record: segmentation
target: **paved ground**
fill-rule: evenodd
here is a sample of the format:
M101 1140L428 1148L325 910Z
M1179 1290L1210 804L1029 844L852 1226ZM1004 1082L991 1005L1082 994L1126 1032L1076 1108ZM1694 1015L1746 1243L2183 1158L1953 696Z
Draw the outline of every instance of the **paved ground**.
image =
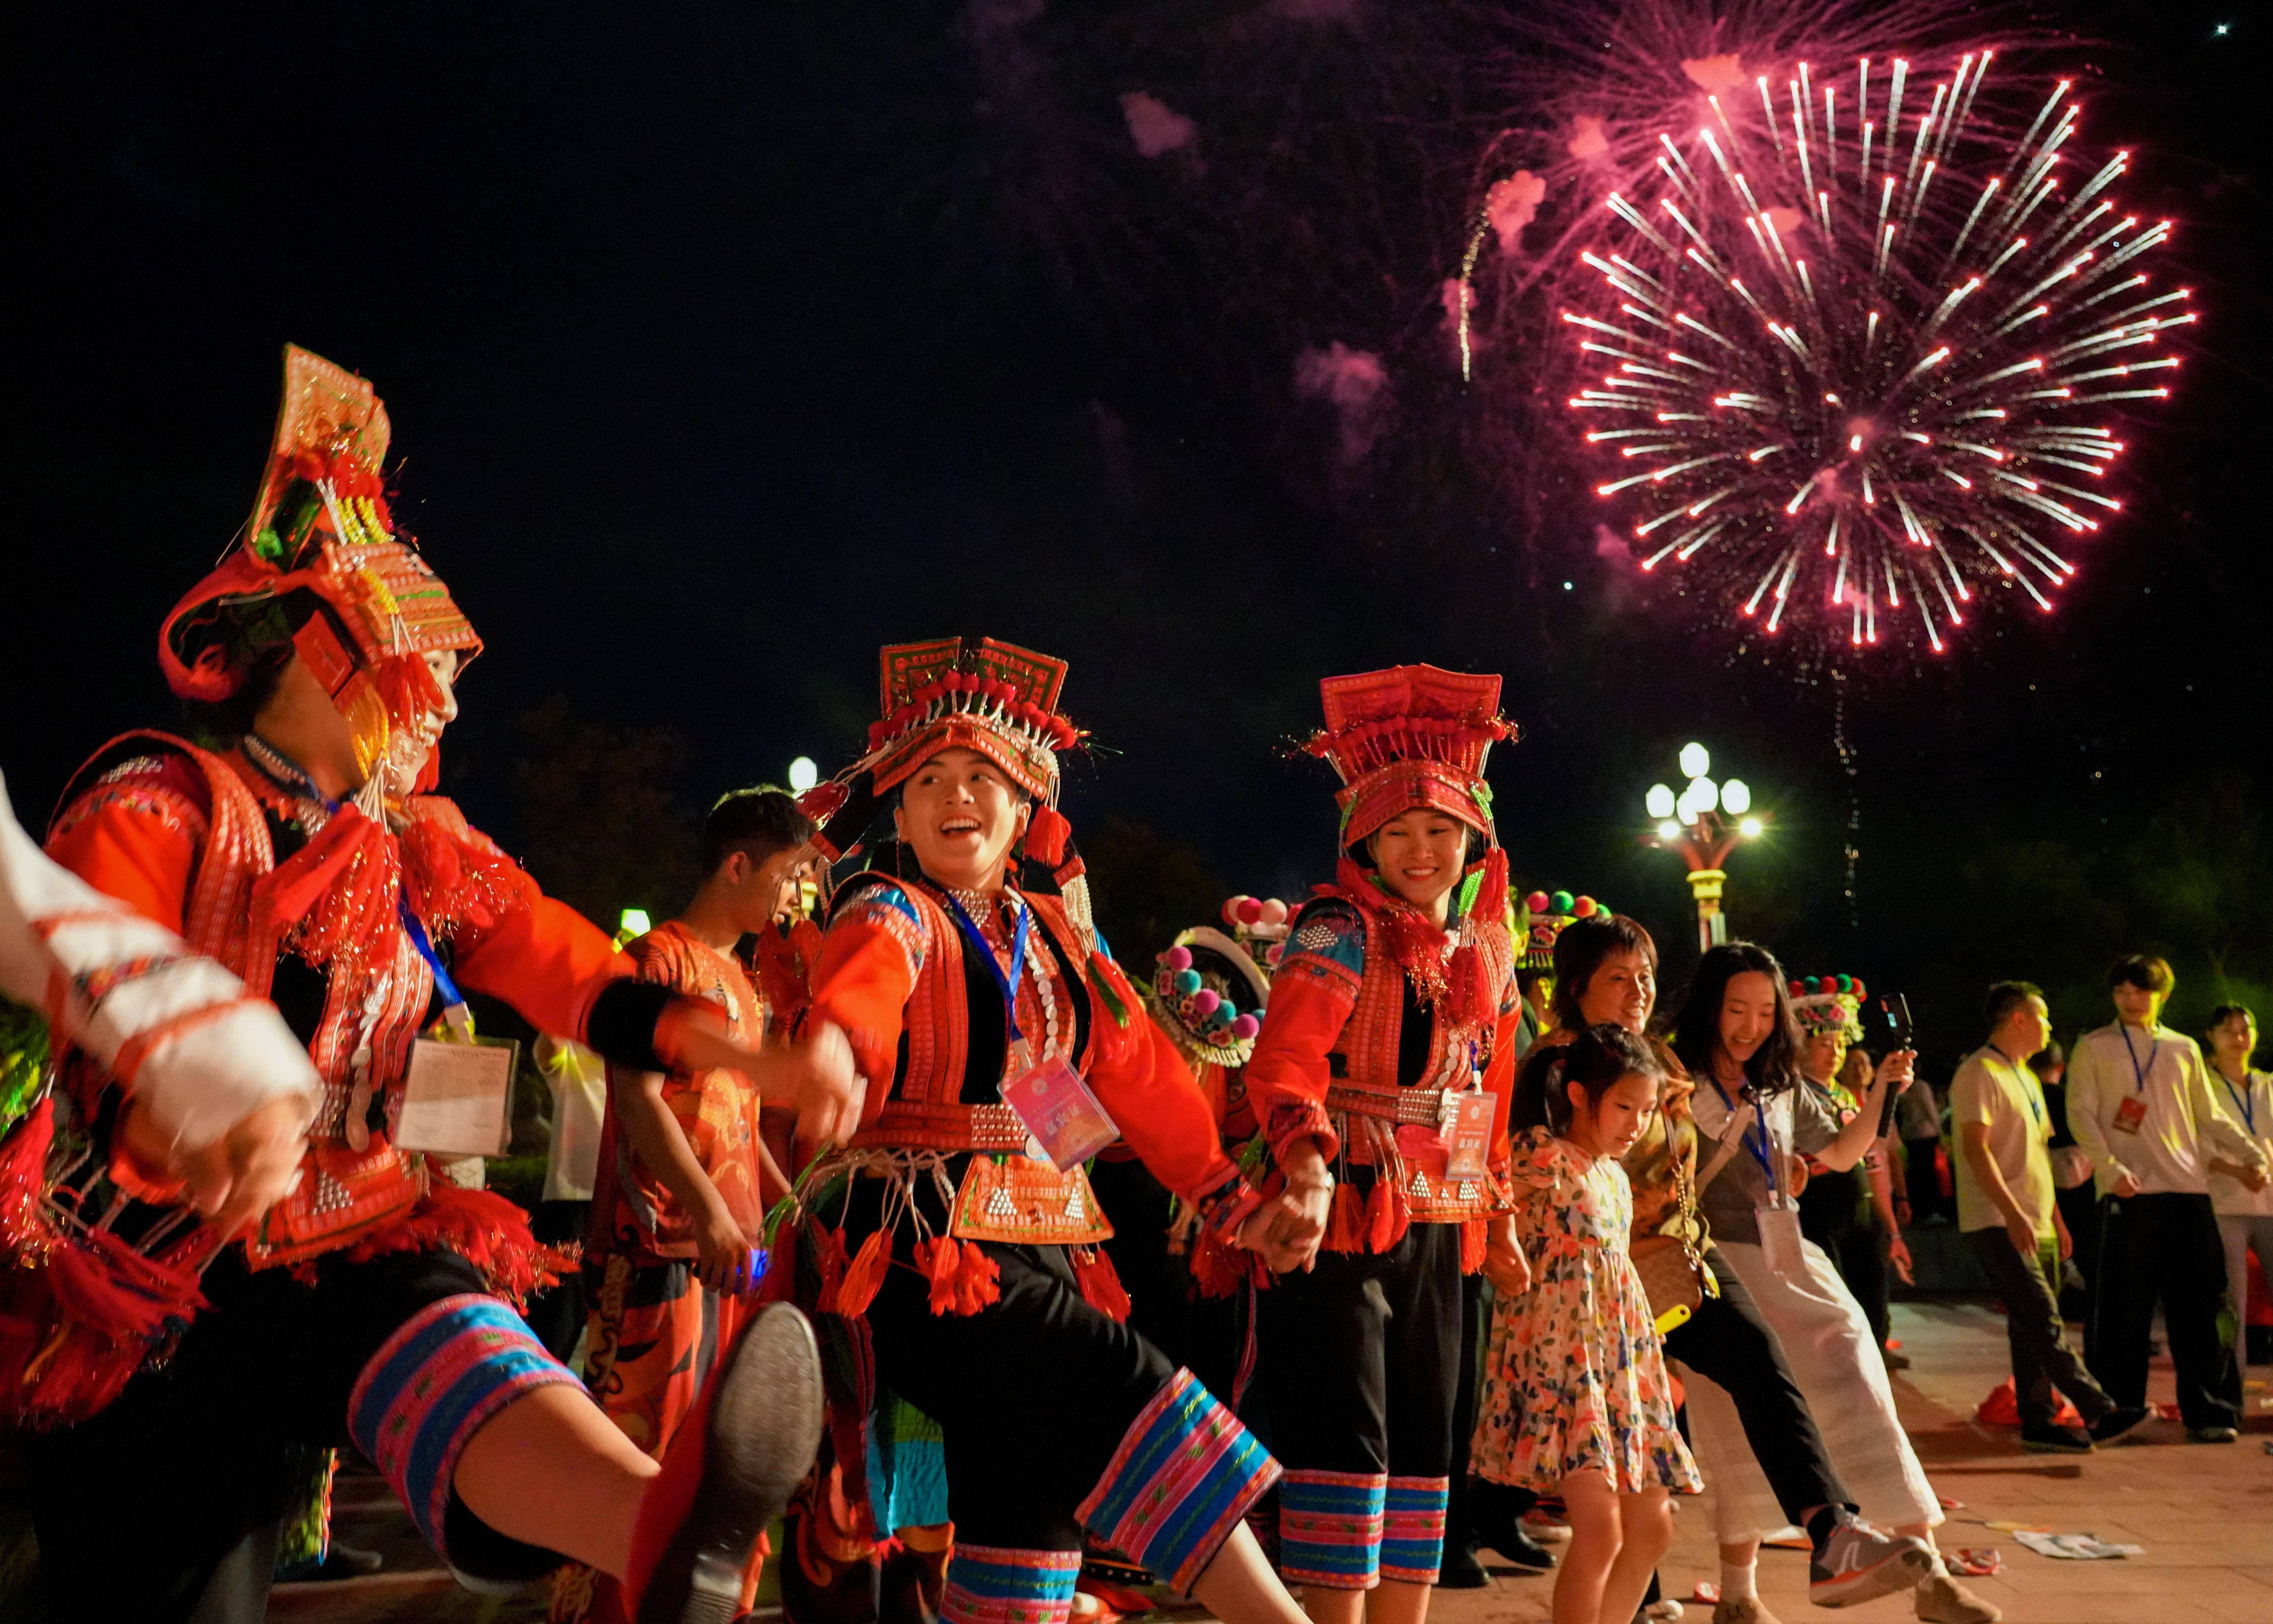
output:
M2083 1459L2023 1456L2012 1433L1977 1426L1973 1407L2007 1373L2001 1316L1971 1302L1896 1304L1895 1328L1915 1362L1894 1383L1905 1421L1942 1495L1959 1501L1940 1535L1945 1547L1996 1546L2006 1563L1999 1576L1968 1582L2003 1608L2009 1624L2273 1624L2273 1403L2260 1366L2249 1393L2251 1419L2238 1447L2187 1447L2176 1423L2159 1423L2146 1436L2171 1442L2126 1444ZM544 1616L539 1598L483 1598L459 1589L416 1542L404 1515L376 1479L341 1479L337 1525L343 1538L387 1552L387 1571L348 1583L281 1587L269 1616L297 1624L409 1624L410 1620L521 1624ZM1439 1592L1431 1624L1529 1624L1548 1620L1551 1578L1503 1575L1482 1592ZM1988 1523L2003 1521L2142 1545L2144 1555L2120 1561L2073 1562L2041 1558ZM1676 1547L1663 1571L1669 1592L1680 1597L1718 1573L1707 1508L1695 1501L1679 1517ZM1804 1553L1770 1549L1760 1559L1761 1595L1788 1624L1833 1618L1804 1602ZM1911 1616L1906 1596L1840 1613L1841 1624L1874 1624ZM2153 1397L2171 1397L2168 1361L2157 1361ZM1710 1619L1708 1605L1690 1608L1692 1624Z
M1974 1304L1909 1303L1894 1306L1895 1333L1915 1362L1894 1381L1903 1419L1939 1493L1959 1502L1937 1536L1944 1548L1994 1546L2004 1558L2001 1574L1965 1583L2001 1608L2007 1624L2273 1624L2273 1414L2268 1412L2267 1366L2254 1367L2245 1436L2235 1447L2187 1446L2177 1422L2156 1423L2142 1435L2150 1442L2121 1444L2087 1458L2024 1456L2013 1432L1975 1424L1973 1408L2009 1372L2001 1314ZM1760 1557L1761 1598L1788 1624L1812 1619L1870 1624L1912 1617L1909 1597L1894 1597L1832 1614L1806 1604L1804 1553L1768 1549ZM1529 1624L1548 1620L1550 1580L1506 1575L1485 1592L1439 1592L1430 1624ZM1685 1597L1695 1582L1718 1576L1709 1511L1699 1501L1678 1516L1676 1548L1662 1570L1668 1594ZM2050 1560L2028 1550L1991 1522L2009 1522L2145 1546L2138 1559L2088 1562ZM2168 1358L2157 1358L2149 1396L2167 1402L2172 1392ZM1694 1605L1690 1620L1710 1619L1710 1605Z

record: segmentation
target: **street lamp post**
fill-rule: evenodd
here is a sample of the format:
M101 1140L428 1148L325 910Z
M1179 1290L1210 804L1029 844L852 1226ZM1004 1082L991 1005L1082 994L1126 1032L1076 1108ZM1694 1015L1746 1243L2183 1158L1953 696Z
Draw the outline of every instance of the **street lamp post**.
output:
M1710 756L1703 745L1692 742L1683 746L1677 762L1689 784L1678 796L1668 783L1654 784L1645 796L1645 808L1654 825L1644 842L1661 848L1677 849L1684 858L1697 911L1700 951L1728 940L1728 921L1722 906L1726 878L1725 863L1737 843L1765 833L1765 819L1752 812L1751 791L1743 781L1732 778L1718 785L1709 777Z

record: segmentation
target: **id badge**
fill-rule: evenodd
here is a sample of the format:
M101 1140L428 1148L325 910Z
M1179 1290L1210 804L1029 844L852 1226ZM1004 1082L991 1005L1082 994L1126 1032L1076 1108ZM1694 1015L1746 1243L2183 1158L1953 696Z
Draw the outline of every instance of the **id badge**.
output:
M510 1102L519 1044L506 1039L445 1040L424 1037L414 1042L394 1136L397 1148L449 1157L503 1156L508 1147L511 1129Z
M2142 1094L2134 1094L2122 1098L2117 1109L2112 1125L2115 1131L2135 1135L2140 1132L2148 1111Z
M1002 1083L1000 1093L1048 1160L1061 1173L1070 1171L1118 1140L1121 1132L1077 1072L1061 1059L1054 1059Z
M1494 1118L1495 1096L1487 1091L1465 1092L1451 1097L1452 1119L1444 1132L1448 1148L1445 1177L1455 1181L1478 1181L1487 1177L1489 1146Z
M1797 1210L1788 1206L1756 1206L1755 1214L1764 1260L1772 1271L1788 1277L1802 1277L1806 1271L1802 1233Z

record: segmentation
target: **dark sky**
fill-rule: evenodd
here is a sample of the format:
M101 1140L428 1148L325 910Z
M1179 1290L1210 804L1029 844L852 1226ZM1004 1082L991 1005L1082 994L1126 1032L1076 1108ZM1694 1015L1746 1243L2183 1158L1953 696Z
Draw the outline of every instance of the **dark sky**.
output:
M1543 500L1512 505L1469 459L1480 406L1414 357L1473 198L1464 144L1496 116L1464 86L1416 90L1411 129L1352 131L1353 84L1431 86L1427 62L1368 53L1362 3L1339 43L1295 51L1272 7L979 4L801 6L49 8L12 50L8 626L11 677L0 759L28 821L85 752L121 727L171 719L151 649L162 611L222 547L251 500L289 339L374 378L394 419L404 517L490 643L465 685L446 786L511 842L508 718L556 692L584 715L689 736L688 802L812 754L833 770L872 715L881 642L986 631L1069 657L1069 709L1114 750L1073 775L1076 825L1117 812L1192 846L1231 888L1278 891L1325 875L1331 775L1279 749L1315 721L1317 677L1402 659L1503 671L1524 740L1494 761L1502 827L1521 882L1599 892L1677 942L1686 906L1674 859L1633 848L1641 791L1694 736L1781 814L1776 838L1734 864L1734 917L1774 921L1792 964L1937 990L1954 1042L1969 976L2098 961L2136 939L2262 993L2273 980L2265 937L2204 954L2193 914L2134 905L2030 917L2028 885L1973 888L1965 855L2036 841L2047 872L2122 872L2152 893L2150 819L2225 772L2241 872L2264 876L2265 614L2267 34L2253 11L2174 4L2038 8L2036 19L2104 41L2068 53L2087 84L2089 144L2139 153L2128 198L2180 221L2179 256L2205 311L2178 402L2134 438L2130 508L2052 619L2008 622L1926 670L1892 658L1841 685L1857 776L1840 771L1830 680L1730 659L1726 643L1618 604L1558 442L1500 449ZM1392 354L1398 410L1369 459L1345 465L1329 417L1293 392L1294 353L1338 340ZM1132 152L1116 94L1168 86L1210 160L1176 170ZM1850 786L1861 817L1857 897L1842 897ZM1402 0L1454 34L1477 7Z

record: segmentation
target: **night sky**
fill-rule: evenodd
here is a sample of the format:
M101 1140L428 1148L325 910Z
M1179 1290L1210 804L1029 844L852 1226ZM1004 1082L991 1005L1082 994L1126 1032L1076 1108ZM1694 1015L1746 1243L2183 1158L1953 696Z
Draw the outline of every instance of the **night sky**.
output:
M1117 813L1190 850L1227 889L1285 894L1328 872L1332 774L1283 747L1317 721L1317 677L1401 660L1503 671L1522 740L1492 762L1501 827L1520 884L1594 892L1653 924L1677 970L1692 948L1677 859L1636 848L1642 792L1696 737L1777 816L1774 838L1731 864L1730 909L1803 973L1842 969L1916 992L1931 1049L1971 1043L1970 1004L1992 974L2046 981L2066 1029L2104 1018L2093 973L2119 948L2170 953L2192 1020L2222 992L2273 992L2273 865L2267 857L2265 540L2269 437L2266 28L2254 11L2172 4L2036 8L2032 23L2097 39L2043 58L2083 82L2089 150L2134 149L2127 201L2180 222L2171 267L2198 290L2179 399L2130 436L2127 513L2090 548L2058 616L1984 623L1941 662L1874 658L1843 680L1757 659L1637 605L1595 545L1564 438L1493 438L1432 329L1494 118L1489 72L1441 70L1485 7L1408 0L1397 32L1370 4L1217 5L978 3L778 6L54 8L19 26L6 71L13 126L7 617L11 674L0 754L21 814L36 825L74 763L121 728L174 720L152 653L161 614L230 540L259 474L288 339L373 378L394 416L402 518L488 640L446 750L446 790L514 849L514 719L555 694L580 718L682 734L692 752L667 787L685 809L810 753L834 771L874 714L874 650L886 641L986 632L1069 657L1068 709L1111 748L1068 776L1076 829ZM1362 457L1294 386L1295 355L1339 341L1386 356L1392 405ZM1141 157L1116 97L1152 93L1197 124L1194 153ZM1856 896L1841 849L1859 810ZM1834 747L1840 696L1855 775Z

